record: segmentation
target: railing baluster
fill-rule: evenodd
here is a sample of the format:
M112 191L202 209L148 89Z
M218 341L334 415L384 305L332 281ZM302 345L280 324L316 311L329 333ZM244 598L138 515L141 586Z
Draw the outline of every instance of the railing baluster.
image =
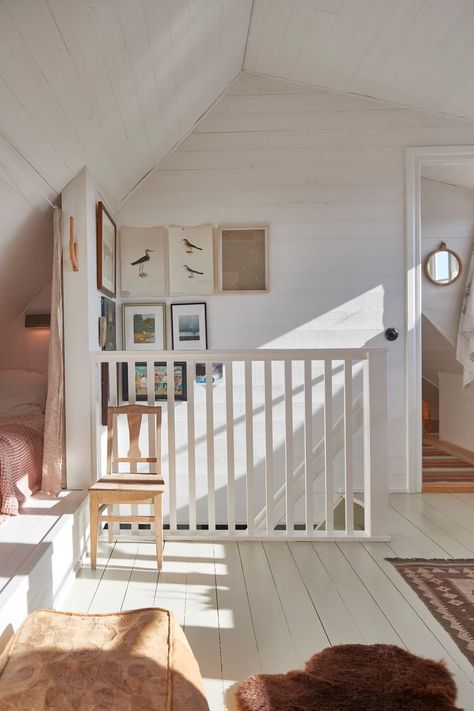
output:
M305 517L306 531L308 535L313 533L314 521L313 490L313 436L312 431L313 427L312 418L312 360L307 358L304 362L304 410L305 414L304 421L305 472Z
M226 437L227 459L227 502L228 530L231 534L235 532L236 513L235 509L236 505L235 498L235 474L234 431L234 411L233 388L233 361L228 361L224 364L225 370L226 392Z
M253 435L253 393L252 364L252 360L245 360L245 414L246 436L246 498L247 520L247 532L249 536L254 535L255 525L255 507L254 484L254 458Z
M345 527L347 535L352 535L354 528L354 507L353 484L353 405L352 384L353 380L352 367L352 360L344 360L344 444L345 466Z
M333 530L334 513L333 490L333 441L332 443L333 419L332 368L332 360L326 359L324 362L324 425L325 447L325 506L326 528L326 535L333 535Z
M266 534L269 535L274 529L274 510L273 506L274 496L273 469L273 407L272 364L272 360L265 360L264 365L265 399L265 466L266 480L265 484L266 494Z
M205 365L206 381L206 434L207 456L208 486L208 522L209 532L214 532L216 528L215 488L215 474L214 451L214 417L212 361L207 361Z
M365 531L371 536L385 535L388 515L387 447L387 352L368 352L367 359L364 363L364 485Z
M293 397L292 390L292 361L288 359L284 360L284 388L285 410L285 470L286 492L286 529L288 536L294 532L294 515L293 484L294 467L293 458L293 405L292 401Z
M136 404L136 381L135 372L136 368L135 359L128 363L127 367L128 387L128 396L129 404ZM131 522L131 532L134 536L138 535L139 531L137 522ZM138 514L138 504L130 504L130 510L132 515L135 516ZM137 464L134 462L130 462L130 471L134 473L138 472ZM117 432L120 432L120 426L118 422L118 416L117 418Z
M175 533L177 529L176 490L176 452L175 421L175 399L174 376L174 360L168 358L167 363L167 414L168 436L168 458L169 480L167 486L169 493L169 515L170 533Z
M188 481L189 503L189 531L196 531L196 456L194 397L195 369L195 361L191 360L187 362L187 449L188 457Z

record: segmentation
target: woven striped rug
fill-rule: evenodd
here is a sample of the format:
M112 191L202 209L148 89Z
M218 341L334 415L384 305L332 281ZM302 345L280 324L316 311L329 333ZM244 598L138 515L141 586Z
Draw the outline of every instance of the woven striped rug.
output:
M423 445L422 461L423 483L438 483L442 482L451 483L465 483L474 484L474 465L446 452L429 445Z

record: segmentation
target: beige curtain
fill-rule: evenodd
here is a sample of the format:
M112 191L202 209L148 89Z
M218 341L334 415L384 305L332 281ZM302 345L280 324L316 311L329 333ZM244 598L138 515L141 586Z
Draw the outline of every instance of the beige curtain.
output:
M45 413L44 447L41 491L56 495L62 487L64 462L64 377L63 354L63 304L62 281L62 244L60 230L60 212L59 208L54 208L54 236L51 315L48 374L48 388Z
M456 358L463 366L463 387L474 381L474 251L471 258L463 299L459 324L456 348Z

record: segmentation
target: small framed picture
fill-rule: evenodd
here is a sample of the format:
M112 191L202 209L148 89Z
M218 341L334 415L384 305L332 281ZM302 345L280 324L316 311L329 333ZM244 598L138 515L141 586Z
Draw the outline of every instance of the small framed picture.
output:
M165 269L166 261L165 238L165 230L163 227L131 228L125 227L120 229L121 291L123 296L141 297L162 296L166 294L166 282Z
M268 231L266 227L255 227L238 226L234 227L221 227L219 237L219 285L221 293L264 293L268 291Z
M170 295L174 297L187 296L203 296L214 293L214 249L213 228L211 224L191 227L170 226L168 230L169 276Z
M140 351L161 350L165 350L166 346L166 325L165 316L166 304L162 303L153 303L149 304L122 304L123 322L123 346L124 350L136 350Z
M115 302L104 296L101 299L101 315L105 320L105 343L102 350L109 351L113 351L117 349L116 318L116 306Z
M187 397L187 374L185 362L174 362L174 399L177 401L186 401ZM154 384L155 400L166 400L168 391L167 372L167 367L166 363L154 362ZM147 380L147 363L136 362L135 365L135 389L137 401L148 401ZM124 401L128 401L129 397L128 382L128 364L124 363L122 367L122 397Z
M207 347L207 334L206 303L187 303L185 304L171 304L171 317L172 347L176 350L205 350Z
M96 223L97 229L97 289L109 297L115 297L116 293L116 225L103 202L99 201L97 205Z
M224 373L224 368L222 362L212 362L212 384L216 385L223 381ZM196 384L206 384L206 363L196 363Z

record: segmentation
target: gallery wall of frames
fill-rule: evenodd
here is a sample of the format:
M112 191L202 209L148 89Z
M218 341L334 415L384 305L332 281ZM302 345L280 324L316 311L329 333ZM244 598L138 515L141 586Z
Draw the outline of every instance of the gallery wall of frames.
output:
M112 217L100 201L97 205L97 287L101 294L101 316L99 322L99 345L103 350L156 351L172 349L178 351L208 349L206 303L201 297L219 294L264 294L269 292L268 265L268 226L231 225L215 227L209 224L194 226L123 227L118 229ZM187 378L185 362L176 361L175 366L175 399L186 400ZM162 363L155 363L156 399L166 399L166 369ZM146 363L137 362L135 377L137 399L146 399L146 383L141 392L141 381L146 382ZM222 364L214 363L212 380L217 383L222 376ZM122 372L122 397L127 400L128 372ZM204 368L196 364L195 382L205 382ZM176 303L155 302L156 297L175 297L181 300Z

